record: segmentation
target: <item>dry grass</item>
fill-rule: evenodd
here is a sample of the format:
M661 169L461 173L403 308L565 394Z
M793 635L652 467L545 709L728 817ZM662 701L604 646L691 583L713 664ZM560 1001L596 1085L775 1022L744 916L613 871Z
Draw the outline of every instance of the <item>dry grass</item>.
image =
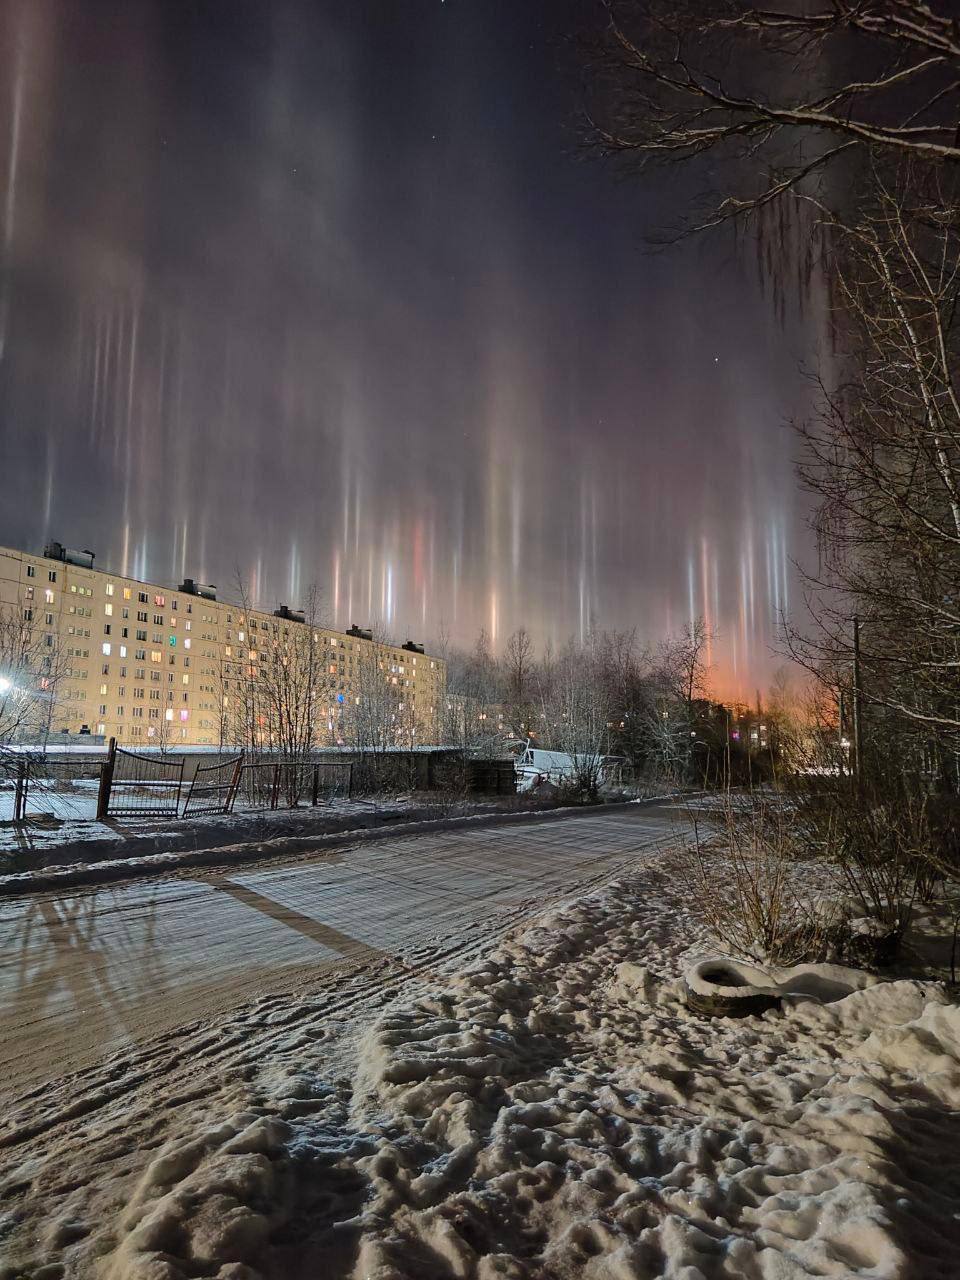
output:
M791 823L792 816L777 797L754 794L747 797L728 795L718 823L696 820L692 856L685 866L687 887L719 943L730 952L759 963L791 964L824 957L831 920L811 894L800 885L798 850Z

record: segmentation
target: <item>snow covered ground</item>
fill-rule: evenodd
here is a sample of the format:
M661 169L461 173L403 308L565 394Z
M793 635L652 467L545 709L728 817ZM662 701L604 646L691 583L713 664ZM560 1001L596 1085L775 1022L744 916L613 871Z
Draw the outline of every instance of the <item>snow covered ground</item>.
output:
M209 814L162 818L127 816L103 822L97 820L98 781L81 779L69 790L35 790L30 793L30 821L24 824L13 824L14 793L11 787L0 788L0 854L52 850L59 847L109 842L119 845L125 840L157 834L168 836L187 832L187 842L193 829L216 828L226 840L233 831L243 830L258 820L280 828L313 818L317 822L354 817L361 818L382 809L401 812L423 806L411 796L348 799L336 798L315 808L305 804L294 810L261 810L239 807L229 815Z
M167 855L166 866L176 852L215 849L231 843L300 836L315 837L376 828L399 822L432 822L471 818L482 820L498 814L521 816L556 810L560 805L551 797L475 796L463 798L435 792L331 799L315 807L305 804L293 809L262 810L239 807L229 814L202 814L173 817L127 816L96 821L96 783L90 781L86 787L66 792L34 792L32 804L43 805L42 815L32 806L28 823L13 822L13 789L0 787L0 873L33 872L40 868L132 859L138 862L156 855ZM149 875L164 867L146 868ZM633 803L650 803L655 797Z
M611 884L552 906L537 918L452 949L424 947L401 979L387 964L378 984L370 974L345 977L338 991L269 1000L167 1037L165 1044L117 1057L61 1089L40 1089L13 1108L0 1141L0 1248L10 1260L6 1275L147 1280L347 1277L369 1280L636 1278L783 1280L807 1276L956 1278L960 1253L960 1173L954 1156L960 1134L960 1013L937 987L908 981L875 984L826 1006L798 999L787 1010L739 1020L697 1018L682 1004L680 974L711 947L668 866L645 857Z

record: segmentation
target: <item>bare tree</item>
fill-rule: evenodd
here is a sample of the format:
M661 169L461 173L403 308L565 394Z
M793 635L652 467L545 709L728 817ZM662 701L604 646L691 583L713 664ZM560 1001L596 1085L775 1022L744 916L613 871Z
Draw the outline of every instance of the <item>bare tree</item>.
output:
M56 637L51 635L51 643L47 644L47 635L38 629L32 619L25 615L30 611L11 606L0 612L0 743L6 744L23 741L37 742L47 735L52 717L56 684L60 675Z
M533 644L529 634L524 628L520 628L510 636L505 647L502 662L502 677L505 714L511 730L518 739L527 737L531 727L533 712Z
M587 798L595 799L599 790L609 729L609 689L603 669L600 648L594 636L583 645L570 640L541 676L540 687L541 720L548 748L568 754L573 762L573 786Z
M237 568L235 585L239 602L235 618L232 610L228 615L227 632L220 639L218 660L219 734L221 746L242 750L248 763L259 763L263 749L271 746L268 709L258 650L248 642L249 622L252 616L252 603L245 580ZM251 660L248 653L251 647L258 657Z
M625 631L598 631L593 638L598 674L604 688L603 698L608 714L606 749L608 753L623 757L632 768L643 771L649 758L648 712L651 704L653 667L650 652L638 646L636 629Z
M328 704L332 688L327 661L319 590L313 584L308 590L304 608L300 612L289 611L262 625L272 628L266 635L251 631L255 621L248 616L247 646L243 658L258 673L258 701L264 712L265 726L271 747L281 755L284 765L282 776L288 807L295 807L307 786L308 769L314 750L325 736Z
M665 640L659 646L652 676L653 695L647 707L647 725L661 769L668 779L676 783L690 779L696 736L696 704L707 699L709 672L705 659L710 634L702 618L697 618L680 633Z
M960 162L960 29L949 0L830 0L827 4L764 7L732 0L607 0L608 23L602 36L589 46L593 76L586 112L589 138L603 153L633 160L641 167L682 162L706 154L724 163L728 186L692 215L698 228L753 212L792 190L802 190L842 157L846 163L865 152L938 164Z
M471 651L454 650L449 654L447 672L447 695L445 701L446 722L444 728L444 741L472 752L490 748L499 738L499 709L502 703L502 673L486 632L482 628Z
M48 739L64 674L63 655L56 633L39 630L33 618L31 609L12 605L0 610L0 772L10 774L17 772L20 755L14 747L43 747Z
M609 0L607 28L594 46L586 125L594 146L639 168L695 162L711 188L703 201L689 200L679 233L752 218L764 278L773 280L779 311L795 265L799 302L817 265L827 286L836 352L821 378L822 407L814 422L802 424L804 481L816 497L820 566L808 579L813 634L791 637L793 652L851 708L855 735L880 769L935 776L942 788L960 791L960 414L955 384L960 228L960 29L952 0L844 0L766 8L744 0Z
M391 652L389 639L384 628L379 625L372 627L370 640L354 640L351 702L343 718L344 730L347 740L359 756L358 785L380 789L388 783L388 772L385 766L386 753L401 744L403 690L395 676L390 672Z
M960 337L956 319L960 290L960 207L941 181L907 168L893 187L876 174L873 196L855 222L831 224L841 247L833 263L843 310L847 376L834 388L821 383L822 401L818 418L800 427L805 449L802 478L818 500L816 525L821 552L819 571L809 576L818 632L793 642L799 658L832 679L835 671L852 671L855 656L862 676L857 696L897 717L907 734L947 750L954 774L960 737L960 493L960 401L955 383ZM853 618L859 619L859 651L854 655Z

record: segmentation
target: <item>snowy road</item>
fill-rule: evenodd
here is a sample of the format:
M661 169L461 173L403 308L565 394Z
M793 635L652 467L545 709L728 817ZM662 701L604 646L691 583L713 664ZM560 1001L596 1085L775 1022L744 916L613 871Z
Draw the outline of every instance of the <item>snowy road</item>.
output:
M676 835L678 811L664 806L591 813L525 824L478 826L375 843L279 865L94 888L0 903L0 1095L12 1096L193 1021L220 1015L263 995L337 987L349 973L381 973L380 986L429 975L432 967L471 954L524 914L611 877L640 853Z

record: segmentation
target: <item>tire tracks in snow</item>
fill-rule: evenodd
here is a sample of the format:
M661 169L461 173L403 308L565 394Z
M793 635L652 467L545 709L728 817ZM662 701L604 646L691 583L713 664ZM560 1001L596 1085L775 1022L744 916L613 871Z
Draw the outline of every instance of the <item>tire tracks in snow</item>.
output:
M7 1121L0 1131L0 1215L13 1213L20 1230L38 1229L59 1201L81 1198L86 1211L123 1194L144 1163L145 1155L194 1122L197 1109L244 1108L256 1097L258 1073L268 1055L274 1065L321 1056L333 1071L349 1077L356 1044L373 1019L445 974L467 966L523 921L548 906L581 895L654 859L670 837L645 831L633 844L583 860L560 884L483 915L494 893L473 902L474 911L439 940L428 921L421 935L384 960L339 961L298 971L280 989L243 1002L228 1015L191 1021L54 1083L30 1089L4 1108Z

